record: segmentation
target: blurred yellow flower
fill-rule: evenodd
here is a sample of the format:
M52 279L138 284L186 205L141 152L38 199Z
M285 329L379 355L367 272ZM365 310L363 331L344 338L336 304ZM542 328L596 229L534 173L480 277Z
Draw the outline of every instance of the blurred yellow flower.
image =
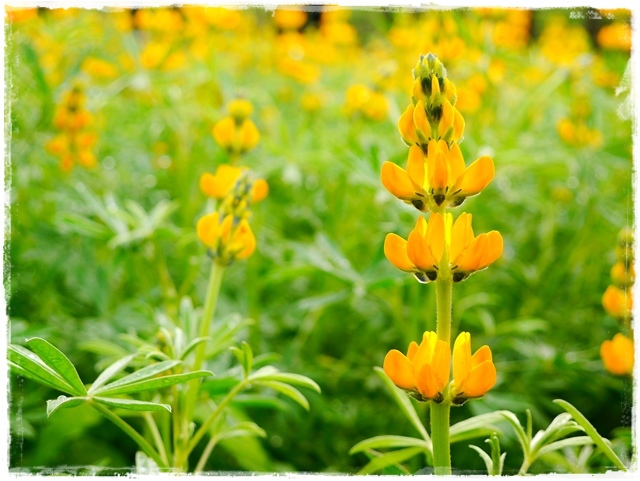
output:
M619 333L614 336L612 340L605 340L602 344L600 350L600 355L603 361L605 369L612 374L621 376L624 375L632 375L634 362L634 347L633 340L628 338L622 334Z
M383 365L384 371L397 387L411 392L414 397L422 401L432 400L437 403L442 402L444 398L443 394L448 383L449 384L451 356L449 345L442 340L438 340L435 332L425 332L419 346L414 340L410 344L406 356L397 350L392 350L386 355Z
M471 197L480 193L489 183L493 178L495 171L493 160L487 156L480 157L467 168L459 147L455 142L450 148L444 140L437 141L431 140L428 144L428 153L425 157L422 149L414 145L410 148L408 158L406 170L391 162L385 162L382 167L381 175L382 183L390 193L421 211L437 210L443 207L455 207L461 205L467 197Z
M619 286L623 287L627 287L633 284L635 280L635 270L633 265L629 265L628 269L624 262L618 261L612 268L610 272L611 277L615 283Z
M345 109L348 115L352 115L356 113L361 113L366 117L375 120L382 120L386 117L388 109L388 103L386 98L382 93L375 91L364 85L360 84L356 84L349 87L346 92L346 98Z
M631 39L632 33L630 24L623 22L616 22L602 27L597 34L597 41L604 49L613 50L630 51L631 47Z
M631 290L624 290L610 284L603 295L602 301L603 307L611 316L624 319L629 317L631 314L633 305L632 292Z
M97 78L110 79L116 77L118 74L118 70L115 66L108 62L104 60L93 57L87 57L82 64L82 70L92 76Z
M468 399L482 397L496 384L496 370L492 360L492 354L490 348L486 345L482 346L472 356L470 334L467 332L462 332L458 336L454 344L453 353L453 381L450 387L450 393L453 404L462 404Z
M207 173L202 174L200 181L200 187L203 193L208 196L220 200L227 196L231 192L242 173L249 170L245 167L232 166L227 164L220 164L216 170L215 174ZM252 183L251 190L251 201L255 203L264 199L268 194L268 183L263 179L257 179Z
M282 30L296 30L301 28L307 22L307 14L304 10L288 7L285 9L276 9L273 16L275 25Z
M247 220L234 218L234 215L224 215L218 212L214 212L201 217L197 224L197 233L198 237L211 251L215 261L223 265L227 265L237 259L244 259L249 257L255 250L256 244L256 240Z
M229 152L236 155L246 152L254 148L259 143L260 135L255 125L250 119L245 119L238 123L232 117L226 117L214 125L212 133L217 143Z
M577 147L598 147L602 145L603 141L602 133L596 129L591 129L582 121L578 121L574 122L566 118L563 118L557 124L557 131L560 138L567 144Z

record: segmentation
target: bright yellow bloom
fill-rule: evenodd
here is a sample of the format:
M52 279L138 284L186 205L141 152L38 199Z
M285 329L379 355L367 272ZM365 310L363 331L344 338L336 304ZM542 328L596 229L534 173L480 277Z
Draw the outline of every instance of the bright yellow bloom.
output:
M93 57L89 57L83 61L82 66L82 70L90 75L94 77L106 79L110 79L116 77L118 74L118 70L115 66L108 62L104 60L97 58Z
M632 33L630 24L623 22L615 22L601 28L597 35L597 42L605 49L614 50L629 51L631 48L631 43Z
M503 240L499 232L493 231L475 236L471 224L472 218L470 214L464 213L453 223L452 215L447 213L442 216L437 213L432 213L428 223L421 215L407 241L392 232L385 237L384 252L387 259L399 269L413 274L422 283L436 280L440 273L442 256L447 252L449 261L449 269L455 283L465 279L471 274L487 267L501 255L503 250Z
M305 11L289 7L286 9L276 9L273 18L277 27L284 30L296 30L302 27L307 22L307 14Z
M500 257L503 251L503 240L501 234L497 231L492 231L475 236L472 227L472 214L462 213L450 229L452 218L451 214L445 214L445 223L446 241L450 248L450 265L454 282L459 282L465 279L471 274L487 267Z
M453 404L463 404L467 399L474 398L478 398L483 396L496 384L496 370L492 360L492 354L490 348L485 344L472 355L471 348L470 334L467 332L461 332L454 343L453 356L453 381L450 387L450 393Z
M255 125L250 119L246 119L239 123L235 122L232 117L226 117L215 124L212 132L215 140L222 147L231 153L236 154L241 154L254 148L259 141L260 135Z
M625 287L633 284L635 279L635 270L633 265L630 265L628 269L623 261L618 261L612 268L610 272L611 277L617 285Z
M633 373L634 357L634 341L619 333L614 336L612 340L607 340L602 343L600 350L600 355L603 361L606 370L615 375L630 375Z
M383 120L386 116L388 109L388 103L386 97L380 92L373 90L366 86L361 84L357 84L349 87L346 93L346 101L345 108L349 116L355 113L361 113L365 116L374 120Z
M620 318L628 318L631 314L633 303L632 294L631 290L623 290L610 284L605 292L602 299L602 303L605 310L612 316Z
M443 394L446 387L449 382L451 357L449 345L442 340L438 340L435 332L424 332L421 344L411 341L406 356L397 350L391 350L385 357L383 367L384 371L397 387L411 392L414 397L422 401L433 400L438 403L444 399Z
M231 215L223 215L216 212L204 216L197 222L197 233L198 237L211 251L216 261L223 265L227 265L237 259L243 259L247 258L255 251L256 243L255 237L246 219L238 219Z
M220 200L227 196L233 189L241 174L249 170L245 167L238 167L225 164L220 164L216 170L215 174L207 173L202 174L200 181L200 187L203 193L206 195ZM268 183L263 179L256 179L251 186L251 201L255 203L264 199L268 194Z
M381 178L383 185L395 196L409 204L413 205L420 211L425 212L442 207L455 207L461 205L467 197L471 197L480 193L494 177L495 171L493 160L487 156L480 157L467 168L458 145L454 143L450 148L444 140L437 141L431 140L428 144L428 154L425 156L421 148L415 145L410 148L408 158L406 170L391 162L385 162L382 167Z
M253 110L253 106L249 100L243 99L235 99L228 103L227 109L231 117L238 122L239 122L247 118L252 114Z

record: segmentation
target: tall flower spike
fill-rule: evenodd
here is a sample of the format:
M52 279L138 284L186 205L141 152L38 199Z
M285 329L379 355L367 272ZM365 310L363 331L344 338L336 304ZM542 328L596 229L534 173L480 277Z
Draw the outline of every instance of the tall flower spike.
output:
M450 392L453 404L460 405L464 403L467 399L483 397L495 384L496 380L496 370L492 360L492 356L490 348L486 345L477 350L475 354L471 355L471 345L470 334L467 332L461 332L454 343L453 358L453 375L454 379L450 387Z
M444 398L443 394L449 381L451 356L450 349L447 343L437 339L436 332L424 332L421 344L411 341L406 356L397 350L392 350L386 355L383 365L384 371L397 387L408 391L417 399L421 401L432 400L437 403L442 402Z
M197 233L198 237L209 249L215 261L222 265L230 265L234 260L247 258L255 251L256 243L254 235L246 219L238 219L231 215L224 215L221 213L215 212L206 215L199 219L197 226Z
M398 198L424 212L459 206L468 198L480 193L494 177L495 171L492 159L487 156L480 157L467 168L460 149L456 143L449 147L444 140L437 141L431 140L428 144L426 157L421 148L415 145L410 148L408 157L406 170L391 162L385 162L382 167L381 176L382 183L389 192ZM417 129L404 131L403 136L419 136ZM403 116L412 110L410 106Z

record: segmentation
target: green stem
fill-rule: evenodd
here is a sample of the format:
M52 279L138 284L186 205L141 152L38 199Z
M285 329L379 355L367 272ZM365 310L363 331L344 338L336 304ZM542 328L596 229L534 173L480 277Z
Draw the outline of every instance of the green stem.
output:
M444 401L440 403L431 402L431 433L433 445L433 451L434 471L436 475L451 475L450 440L449 436L450 410L450 403L446 392ZM452 295L452 288L453 282L449 266L449 256L446 252L440 264L440 272L436 281L437 329L437 338L451 346Z
M450 408L450 403L446 400L438 404L432 402L430 411L431 413L431 432L433 447L433 451L434 471L436 475L451 475L450 441L449 436Z
M157 425L154 419L152 414L149 412L144 412L143 415L149 427L160 456L166 465L169 465L168 459L163 440L161 436Z
M194 380L189 383L186 395L183 413L176 413L180 415L179 427L181 431L180 435L181 439L177 444L175 464L177 468L187 469L188 457L190 450L185 447L189 439L189 428L193 419L200 384L200 380ZM198 330L198 337L207 337L218 299L224 271L224 267L218 264L214 261L211 268L203 313ZM196 349L194 364L190 367L192 371L200 370L204 362L206 343L200 343Z
M210 456L213 449L217 443L218 439L216 436L212 436L206 446L198 462L194 471L194 474L198 474L202 472L206 464L206 462Z
M168 467L158 453L148 441L120 417L107 408L100 404L95 402L91 402L90 405L119 427L135 441L138 445L149 457L153 459L160 468L164 468Z
M187 450L187 455L192 451L220 414L229 402L247 385L248 381L243 380L234 387L217 406L215 410L210 415L194 435L189 443Z

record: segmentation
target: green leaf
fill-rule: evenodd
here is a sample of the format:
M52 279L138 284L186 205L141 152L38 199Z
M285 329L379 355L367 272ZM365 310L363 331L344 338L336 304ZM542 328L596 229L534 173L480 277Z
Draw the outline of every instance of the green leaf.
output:
M106 395L127 394L149 390L158 389L163 389L176 384L182 383L199 378L214 375L209 371L201 370L188 373L169 375L151 379L148 379L119 386L113 387L106 386L100 389L95 390L94 394Z
M370 474L381 470L389 466L398 464L406 460L423 452L425 448L419 447L413 447L394 451L380 455L372 460L359 471L358 474Z
M572 415L576 422L580 425L593 441L614 464L620 469L624 471L628 471L624 464L605 440L597 431L594 426L590 423L578 409L566 401L559 399L552 401L561 406L566 411Z
M171 406L167 404L156 403L136 400L128 399L96 397L98 396L92 398L92 400L99 403L110 407L136 411L160 411L165 410L171 413Z
M57 399L53 400L47 400L46 404L46 408L47 416L48 417L60 408L69 408L77 406L90 399L86 397L68 397L60 395Z
M184 361L191 352L200 344L204 342L210 341L212 339L209 337L200 337L193 339L185 348L180 355L179 359Z
M100 391L103 392L118 387L134 383L153 377L178 365L182 362L177 360L173 360L171 361L164 361L152 364L130 374L101 388Z
M509 411L499 411L500 414L510 423L514 430L517 436L523 450L525 457L528 457L530 452L529 440L524 430L515 414Z
M588 436L578 436L573 438L564 439L559 441L553 442L544 446L538 451L537 456L540 457L550 452L572 446L582 446L587 445L594 444L592 439Z
M240 422L232 426L227 430L224 431L217 436L220 440L224 439L228 439L236 437L246 437L250 436L255 437L261 437L266 438L267 435L265 431L256 424L255 423L246 421L247 422Z
M21 346L17 345L9 345L8 350L9 364L13 367L15 371L24 376L55 389L71 394L75 394L74 389L56 372L42 361L37 355Z
M404 392L400 391L384 372L383 368L377 367L373 368L383 381L394 399L400 407L406 416L426 442L431 443L431 439L426 430L421 422L417 413L411 402Z
M250 378L251 380L260 379L277 381L292 385L295 385L308 388L320 393L322 391L316 382L305 376L293 373L288 373L276 372L272 374L264 373L260 371L255 372ZM261 373L256 378L256 374Z
M284 411L288 408L288 404L275 396L267 396L263 394L245 394L234 397L231 403L236 406L253 408L274 409Z
M309 404L307 400L303 394L295 388L287 384L276 381L256 380L253 384L259 385L270 388L283 394L290 398L299 404L308 411L310 408Z
M501 411L494 412L478 415L452 425L450 429L450 443L458 442L478 437L489 436L494 432L501 432L498 428L492 425L494 423L503 422L504 418Z
M135 355L130 355L116 361L103 371L96 379L87 392L92 393L96 391L117 374L127 367L130 362L135 358Z
M26 340L27 344L40 358L63 378L74 390L73 394L87 394L87 391L80 378L75 367L67 357L58 349L47 341L37 337Z
M474 445L469 445L470 448L474 450L478 453L485 463L488 475L492 475L493 471L493 461L491 457L484 451L480 448Z
M432 446L424 440L410 437L391 435L382 435L363 440L352 447L348 454L352 455L369 449L392 448L417 447L422 447L425 451L430 452L432 451Z
M244 367L246 374L246 378L250 375L253 365L253 353L251 348L249 344L244 340L241 345L244 353L244 357L245 361L244 363Z

